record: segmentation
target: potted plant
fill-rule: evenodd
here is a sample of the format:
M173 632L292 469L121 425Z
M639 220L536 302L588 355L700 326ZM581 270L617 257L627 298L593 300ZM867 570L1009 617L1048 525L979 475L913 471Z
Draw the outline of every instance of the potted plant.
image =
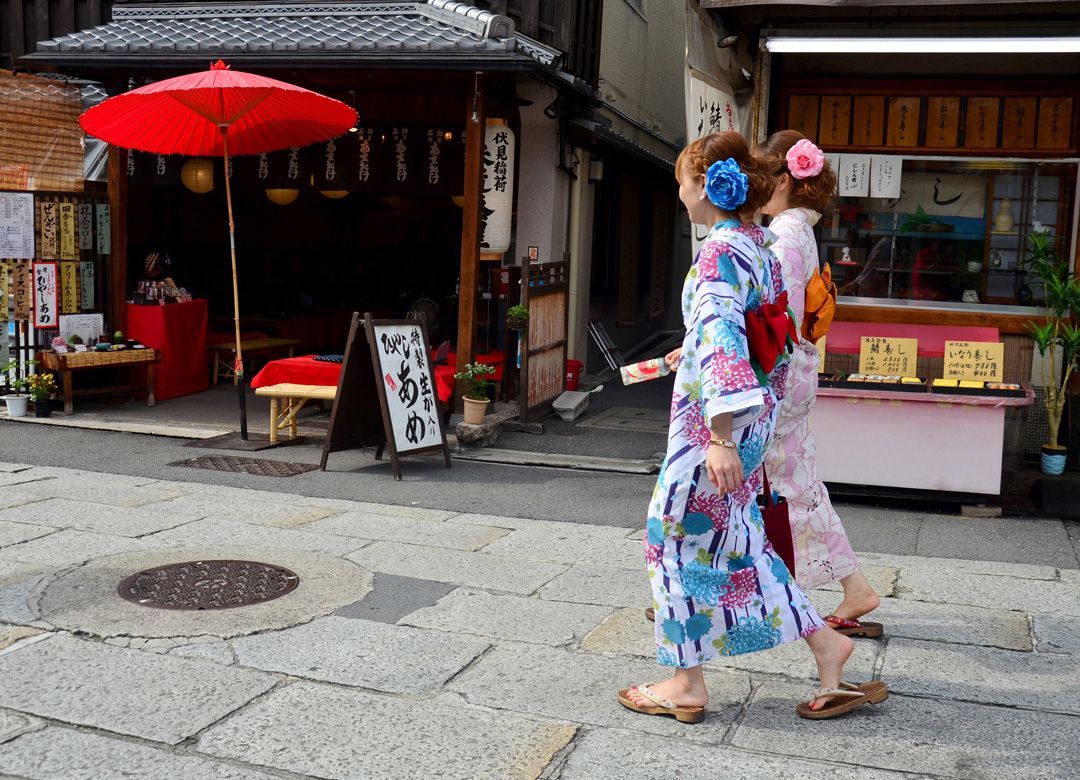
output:
M1041 460L1043 472L1049 475L1060 475L1066 464L1067 449L1058 443L1059 427L1067 401L1070 378L1080 355L1080 329L1072 319L1072 312L1080 312L1080 280L1070 275L1067 263L1059 259L1047 229L1036 229L1029 237L1031 248L1030 262L1032 270L1043 280L1046 317L1044 324L1028 323L1029 332L1041 357L1041 376L1045 394L1044 402L1048 418L1048 440L1042 448ZM1059 382L1056 367L1060 361L1061 373Z
M478 425L483 423L489 401L488 392L492 382L486 378L495 372L494 366L481 363L467 363L462 370L455 373L455 379L462 381L465 385L462 392L464 404L464 419L466 423Z
M27 386L28 380L25 374L28 368L35 361L23 361L23 377L16 376L12 379L11 374L17 371L19 363L15 358L9 360L0 367L4 378L13 392L3 396L8 410L9 417L22 417L26 415L30 396L22 392Z
M27 379L30 390L30 396L35 405L35 415L39 417L48 417L51 413L51 404L50 397L55 385L53 373L34 373Z
M507 312L506 322L508 327L512 330L518 332L524 331L528 328L529 316L529 310L527 306L521 305L510 306Z

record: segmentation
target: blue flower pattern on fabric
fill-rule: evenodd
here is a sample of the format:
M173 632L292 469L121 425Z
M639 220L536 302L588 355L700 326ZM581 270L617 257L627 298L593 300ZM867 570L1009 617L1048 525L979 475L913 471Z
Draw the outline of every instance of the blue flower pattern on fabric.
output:
M756 528L760 529L764 529L764 519L760 507L755 504L751 506L749 511L750 519Z
M789 570L783 560L779 556L775 556L772 561L770 567L772 574L781 585L787 586L791 579Z
M730 627L725 635L727 640L723 645L722 654L730 656L743 654L772 648L778 645L781 639L780 631L759 618L751 616L738 618L736 624Z
M659 545L664 543L665 539L663 523L660 519L654 517L650 517L647 522L647 537L649 545Z
M658 663L664 666L673 667L680 667L681 665L676 655L666 648L657 646L656 657Z
M717 345L727 353L734 355L739 359L745 360L748 357L746 340L737 324L730 320L725 320L722 324L717 333Z
M748 554L742 555L733 555L729 557L727 564L728 571L733 572L752 567L754 564L754 557Z
M755 434L739 444L738 449L740 457L743 463L744 473L752 472L758 468L764 460L766 452L766 445L761 436Z
M717 161L710 165L706 174L706 193L710 201L719 208L726 211L733 211L746 202L748 188L748 176L743 173L736 160L730 157L725 160Z
M674 619L666 619L663 623L663 631L666 638L677 645L681 644L686 641L685 629L682 623Z
M686 623L686 628L687 638L691 641L696 641L706 636L712 628L713 622L706 614L698 613L689 618Z
M686 535L691 536L701 535L713 531L713 525L712 520L706 515L702 513L692 513L685 516L683 522L683 527Z
M718 606L720 599L721 593L730 586L730 576L727 572L707 566L695 559L682 569L682 580L684 591L687 595L695 600L711 606Z

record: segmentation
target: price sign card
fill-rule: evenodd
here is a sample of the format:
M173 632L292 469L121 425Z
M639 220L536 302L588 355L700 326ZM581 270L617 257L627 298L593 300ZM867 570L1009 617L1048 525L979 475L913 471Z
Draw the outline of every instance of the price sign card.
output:
M944 360L944 378L962 380L990 382L1003 382L1004 343L953 341L946 341L945 345Z
M917 366L917 339L874 337L862 337L861 342L859 364L859 373L890 376L916 376Z

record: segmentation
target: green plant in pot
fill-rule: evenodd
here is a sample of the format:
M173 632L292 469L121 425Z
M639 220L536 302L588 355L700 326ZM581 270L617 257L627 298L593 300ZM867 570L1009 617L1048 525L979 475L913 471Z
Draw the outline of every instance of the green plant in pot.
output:
M24 391L29 383L28 375L29 369L36 361L22 361L22 371L21 378L17 373L20 362L13 358L0 366L1 377L5 380L12 392L3 397L7 407L9 417L21 417L26 415L30 398Z
M479 363L468 363L463 368L455 374L455 378L463 383L462 392L465 422L471 424L478 425L483 423L489 401L488 392L493 383L487 378L495 373L495 367L487 364Z
M511 330L519 332L525 331L528 327L529 317L529 310L527 306L521 305L510 306L507 312L507 318L506 316L507 325Z
M35 414L39 417L48 417L51 413L51 403L50 398L55 386L55 379L53 373L35 373L28 378L31 399L35 405Z
M1046 311L1044 324L1028 323L1029 332L1041 357L1041 378L1045 393L1045 406L1048 418L1048 439L1042 450L1042 466L1044 473L1051 475L1061 474L1065 466L1067 450L1057 442L1063 412L1068 402L1070 378L1080 356L1080 330L1075 321L1074 312L1080 312L1080 280L1070 274L1067 262L1060 260L1054 248L1054 241L1047 230L1041 228L1030 235L1030 268L1042 280L1045 292L1044 304ZM1060 364L1060 379L1057 368Z

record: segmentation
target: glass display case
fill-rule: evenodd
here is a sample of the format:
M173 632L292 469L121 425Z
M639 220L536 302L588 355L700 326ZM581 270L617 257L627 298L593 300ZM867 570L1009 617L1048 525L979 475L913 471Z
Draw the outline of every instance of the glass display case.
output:
M1077 162L954 158L904 158L899 199L840 197L833 213L821 221L818 232L820 258L830 263L840 296L911 305L921 301L945 304L1031 306L1041 302L1042 288L1027 266L1029 235L1041 225L1057 238L1057 251L1072 262Z

